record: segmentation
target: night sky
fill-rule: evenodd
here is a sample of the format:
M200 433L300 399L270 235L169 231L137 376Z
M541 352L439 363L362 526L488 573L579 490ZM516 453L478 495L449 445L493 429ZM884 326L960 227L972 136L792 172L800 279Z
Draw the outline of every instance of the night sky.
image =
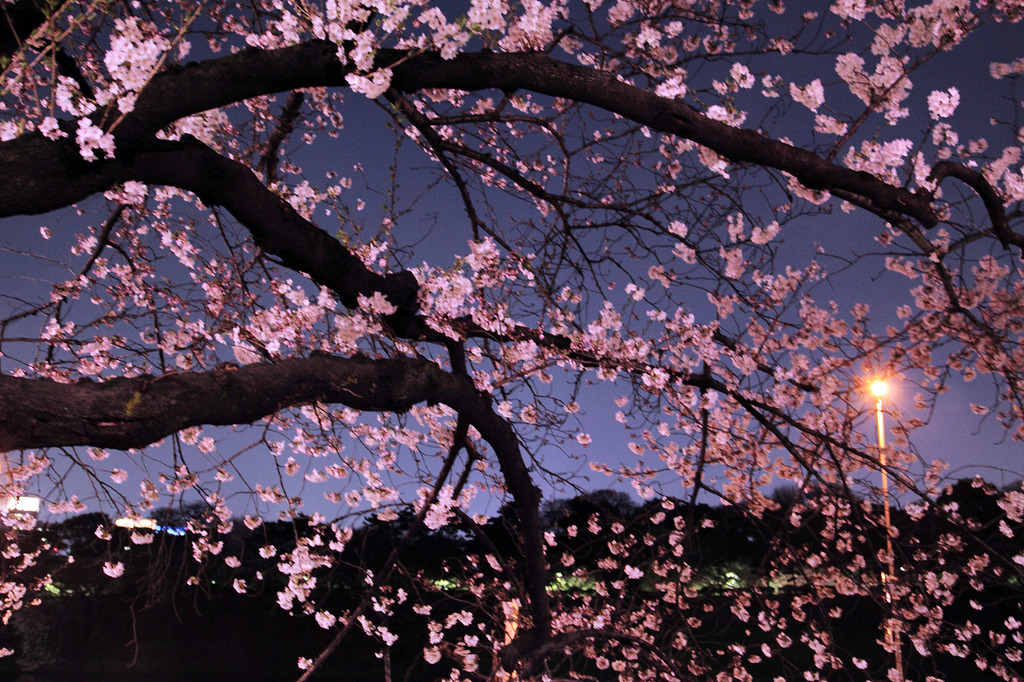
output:
M940 458L950 463L949 479L979 475L1001 486L1019 480L1024 446L1005 437L994 416L982 419L971 413L969 403L992 404L995 390L984 376L967 385L953 377L948 394L941 399L928 427L917 431L912 443L924 461ZM941 55L913 78L914 86L909 104L913 112L928 112L923 103L930 91L955 86L961 91L961 105L951 122L963 138L989 135L990 127L971 103L1015 96L1007 81L993 81L988 74L990 61L1012 62L1018 55L1024 28L1019 24L989 27L952 52ZM54 214L4 219L0 232L0 312L4 315L48 296L50 281L67 278L70 272L58 262L84 223L71 209ZM392 148L381 128L387 119L381 110L357 94L346 95L345 126L337 140L321 134L315 146L302 148L294 139L290 144L311 183L323 179L328 169L344 173L362 163L363 176L356 175L351 197L363 197L368 207L360 214L366 224L374 224L386 191ZM402 265L447 265L466 251L471 229L453 188L444 184L421 199L395 232L410 251ZM626 450L627 435L614 419L614 399L629 389L600 385L586 392L593 397L581 405L582 422L595 440L586 451L572 441L547 447L534 454L563 471L579 473L586 487L629 489L628 484L588 471L585 459L591 455L614 464L618 452L624 461L636 461ZM910 300L908 281L886 270L880 257L868 257L863 263L842 270L835 261L834 274L811 290L819 303L832 299L845 311L857 300L872 304L872 322L879 329L895 321L895 307ZM786 248L799 260L818 247L824 252L823 262L831 268L828 254L871 253L875 245L873 238L883 227L880 219L861 210L848 215L836 210L831 215L806 218L785 226ZM432 163L414 144L406 142L396 158L407 171L401 189L407 199L418 194L433 173ZM915 416L912 384L892 382L887 403L905 418ZM266 454L252 451L241 468L253 473L252 481L266 480ZM7 327L4 337L35 337L46 320L37 319ZM799 83L802 70L807 81L819 74L794 58L795 74L776 64L775 69ZM862 430L874 440L873 398L865 394ZM304 512L322 511L332 517L332 506L311 489ZM6 343L4 353L28 359L33 345ZM69 493L81 486L83 500L91 494L77 475L69 480ZM336 218L320 215L317 222L328 231L336 229ZM497 213L523 211L521 205L495 203ZM473 511L496 513L498 502L492 500ZM572 496L573 490L545 490L546 497ZM49 227L55 236L47 242L39 233L40 225ZM662 488L665 494L683 495L687 492L669 485ZM226 431L219 431L228 446L235 438ZM924 126L904 123L902 129L920 131ZM106 217L102 211L90 214L98 224ZM81 267L84 256L73 259L72 268ZM10 372L13 362L8 358L2 368ZM1006 145L992 138L993 150ZM102 206L95 198L82 206ZM700 314L701 303L694 303L694 311ZM579 459L564 458L567 451ZM232 508L238 515L248 510Z

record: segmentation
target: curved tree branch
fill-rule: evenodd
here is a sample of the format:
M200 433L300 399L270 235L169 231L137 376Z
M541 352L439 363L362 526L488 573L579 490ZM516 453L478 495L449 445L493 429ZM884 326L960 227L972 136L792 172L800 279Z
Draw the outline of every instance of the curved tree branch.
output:
M1005 250L1009 250L1011 245L1018 247L1024 254L1024 236L1017 234L1010 229L1008 220L1002 199L983 174L962 164L951 161L943 161L935 164L928 178L937 184L941 183L944 178L951 177L958 179L973 189L982 200L989 215L993 231Z
M160 142L135 157L124 170L126 177L148 183L170 185L193 192L206 204L224 206L252 235L257 245L280 258L286 266L309 275L315 282L334 291L344 305L350 308L358 307L358 295L369 296L376 292L383 293L399 310L386 320L393 334L406 338L418 338L423 330L423 322L417 315L418 282L412 272L404 271L382 275L371 270L335 238L304 218L279 196L264 186L247 166L222 156L193 138L186 138L179 142Z
M867 173L852 170L827 161L814 153L773 139L753 130L739 128L711 119L679 100L671 100L617 79L614 73L562 62L542 53L468 53L447 61L434 54L423 54L396 66L392 86L403 91L442 87L464 90L499 89L507 91L522 89L600 107L655 130L688 139L705 146L735 163L753 163L789 173L809 188L826 190L835 187L869 197L883 209L894 210L913 218L927 227L935 226L939 220L930 205L930 197L891 185Z
M403 412L420 403L449 405L473 426L493 450L513 500L513 505L521 524L525 559L524 574L532 624L516 641L524 655L548 641L551 624L543 536L539 513L541 494L530 476L512 427L492 409L490 398L478 391L469 376L447 373L427 359L403 356L381 359L315 354L309 357L284 359L274 363L211 370L65 384L46 379L31 379L0 375L0 452L29 448L86 445L124 449L145 446L182 429L199 425L229 425L251 423L282 409L316 401L338 403L361 410Z
M413 54L398 50L381 50L377 56L378 67L393 67L392 88L405 93L431 88L453 88L463 90L526 90L600 107L658 131L692 140L736 163L751 163L789 173L808 188L841 191L864 197L869 205L912 218L927 228L940 222L929 195L890 185L877 177L837 165L811 152L766 136L754 130L736 128L711 119L680 100L671 100L617 79L613 73L560 61L544 53L464 53L446 61L433 52ZM335 45L320 40L275 50L246 49L232 55L169 69L153 78L139 96L135 109L114 131L119 153L129 153L151 139L152 135L179 118L258 95L315 86L345 87L346 68L337 61ZM86 187L102 162L85 165L71 141L52 142L35 133L0 144L0 159L11 178L0 190L0 215L48 211L71 202L51 198L55 176L72 182L63 194L82 193L74 201L98 190Z
M267 188L247 166L223 156L190 136L179 141L157 141L127 160L118 159L102 162L102 172L96 174L97 191L129 179L155 184L174 186L195 193L205 204L223 206L252 234L256 243L295 271L306 273L315 282L332 290L346 307L357 308L359 296L382 292L399 310L385 319L391 333L401 338L437 340L418 313L418 283L411 272L405 271L383 275L371 270L339 241L303 217L282 198ZM505 339L531 339L542 345L565 351L572 347L569 338L518 326ZM494 333L484 330L467 317L456 322L455 327L468 338L499 338ZM600 360L582 352L572 352L571 358L588 366L600 366ZM715 340L732 349L736 345L719 333ZM772 369L766 366L762 370L772 374Z

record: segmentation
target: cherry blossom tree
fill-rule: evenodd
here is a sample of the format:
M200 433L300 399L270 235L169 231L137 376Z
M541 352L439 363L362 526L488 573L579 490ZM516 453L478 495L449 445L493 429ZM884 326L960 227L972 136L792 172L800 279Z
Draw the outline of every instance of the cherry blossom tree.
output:
M1024 57L991 62L967 82L951 64L979 43L1018 45L1024 5L1016 2L845 0L804 12L777 1L360 0L48 3L4 0L0 25L0 205L6 241L0 415L7 496L41 495L55 514L90 509L133 518L184 499L205 499L210 517L192 528L194 558L235 568L246 559L223 550L234 517L257 529L263 521L310 515L292 547L262 547L283 577L279 606L337 633L330 646L299 661L304 680L357 628L389 647L388 612L409 607L425 619L422 659L454 679L749 679L764 669L779 678L942 678L931 659L940 650L1007 680L1020 674L1022 623L1012 616L985 631L952 613L964 599L981 610L992 592L1021 584L1023 493L1001 494L1000 543L978 540L979 522L941 498L947 466L914 440L955 384L987 385L970 410L1009 439L1024 438L1024 322L1020 81ZM324 609L317 579L335 563L360 519L392 520L411 513L405 536L448 528L480 538L484 550L459 565L464 610L431 613L435 580L403 588L402 541L379 564L363 566L363 597L341 613ZM710 606L687 561L712 517L691 513L698 501L727 504L746 520L780 519L747 586L718 595L741 635L728 643L710 633L721 611ZM542 524L542 501L607 476L630 485L647 505L642 525L592 520L556 534ZM880 376L898 379L908 400L887 406L891 438L886 467L905 520L942 518L942 532L909 537L882 525L879 461L865 381ZM18 583L40 550L16 544L33 519L9 513L3 594L7 613L27 603L46 577ZM882 658L855 653L831 625L854 596L874 601ZM480 510L502 505L515 547L491 543ZM569 546L590 535L608 549L597 563L578 567ZM587 588L552 590L554 571ZM894 557L903 570L883 585L879 577ZM771 497L777 485L796 486L784 502ZM115 580L125 568L112 559L103 570ZM989 95L965 102L969 86Z

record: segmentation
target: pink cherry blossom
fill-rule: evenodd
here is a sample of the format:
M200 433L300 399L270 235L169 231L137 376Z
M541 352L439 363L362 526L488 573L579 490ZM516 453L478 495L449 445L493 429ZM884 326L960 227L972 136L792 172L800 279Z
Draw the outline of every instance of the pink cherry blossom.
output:
M953 87L946 91L934 91L928 95L928 107L931 118L936 120L952 116L960 102L960 95L957 88Z
M108 561L103 564L103 572L111 578L118 578L122 576L125 570L124 565L120 562L112 563Z

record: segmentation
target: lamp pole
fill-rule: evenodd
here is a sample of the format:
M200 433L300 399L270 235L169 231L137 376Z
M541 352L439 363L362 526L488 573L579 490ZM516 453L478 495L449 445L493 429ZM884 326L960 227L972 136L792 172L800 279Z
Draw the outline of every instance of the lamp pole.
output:
M885 600L889 607L889 617L894 614L892 583L896 578L891 533L891 522L884 420L882 405L882 399L889 389L885 381L875 381L871 386L871 391L876 398L875 410L876 414L877 437L879 453L878 459L881 476L886 547L886 566L880 576L885 595ZM895 663L899 680L903 680L902 653L898 620L892 619L895 629L888 621L885 628L887 646L894 651Z

